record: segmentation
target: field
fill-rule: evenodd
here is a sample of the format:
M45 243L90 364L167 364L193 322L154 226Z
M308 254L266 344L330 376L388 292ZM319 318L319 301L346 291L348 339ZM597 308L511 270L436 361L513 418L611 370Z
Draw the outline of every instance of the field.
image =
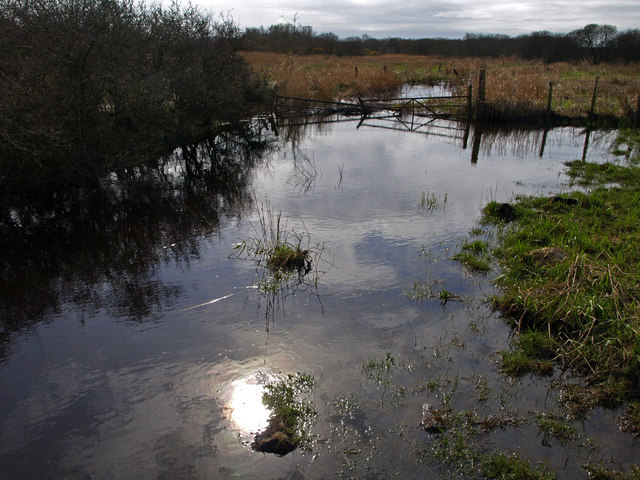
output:
M637 110L640 93L640 64L621 65L601 64L597 65L560 63L550 64L507 57L495 59L481 58L449 58L434 56L388 55L358 57L343 57L319 55L301 56L260 52L245 52L245 57L256 72L262 73L277 84L280 95L322 99L352 98L358 95L371 96L391 93L403 84L448 84L458 94L466 94L469 84L477 91L480 69L486 69L486 100L496 118L511 119L543 115L546 111L549 91L549 82L553 83L552 113L561 118L586 119L590 113L596 77L599 77L595 113L603 118L631 119Z

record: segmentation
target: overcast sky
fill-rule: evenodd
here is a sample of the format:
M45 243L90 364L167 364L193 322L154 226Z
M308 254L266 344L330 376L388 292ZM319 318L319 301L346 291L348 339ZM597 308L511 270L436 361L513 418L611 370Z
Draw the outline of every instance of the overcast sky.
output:
M432 38L437 37L458 38L467 33L498 33L512 36L542 30L547 30L556 33L565 33L591 23L608 24L616 26L621 30L640 27L640 0L527 0L523 1L477 0L301 0L191 0L195 4L213 11L229 14L241 28L267 26L296 18L301 25L310 25L316 33L332 32L342 37L368 35L372 37Z

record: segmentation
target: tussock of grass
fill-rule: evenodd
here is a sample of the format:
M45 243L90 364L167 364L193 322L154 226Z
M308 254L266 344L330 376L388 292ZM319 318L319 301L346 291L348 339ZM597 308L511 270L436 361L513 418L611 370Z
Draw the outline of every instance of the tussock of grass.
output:
M465 266L468 270L474 273L486 273L492 269L486 256L478 256L468 251L463 250L453 256L453 259L459 262Z
M565 419L549 414L541 413L537 415L535 420L538 427L545 435L551 435L563 443L573 443L578 439L579 435L574 425Z
M488 246L486 242L480 240L476 240L462 244L462 250L465 251L470 252L474 254L480 254L485 252L488 250Z
M309 258L309 251L301 249L300 245L294 245L287 243L280 243L273 246L267 257L266 264L269 269L273 271L284 271L299 270L304 268Z
M604 405L614 405L625 399L637 398L640 384L640 235L638 228L640 221L640 191L637 168L608 164L602 165L572 164L568 173L579 181L590 182L593 188L589 195L575 193L570 196L577 202L554 202L547 198L522 198L516 206L517 226L503 228L498 253L506 272L497 280L505 292L494 299L494 306L510 319L518 332L527 332L517 344L517 353L503 355L503 363L510 363L514 372L528 371L524 356L535 362L551 360L551 352L565 365L583 374L595 402ZM542 265L533 260L531 252L542 247L560 247L568 256L556 263ZM546 359L530 349L543 347L541 341L544 336L554 340ZM491 213L496 203L487 206L484 220L493 221ZM617 183L615 187L605 188L612 183Z
M531 466L530 462L515 455L507 455L503 453L497 453L486 459L482 466L482 473L486 478L508 480L551 480L556 478L556 474L546 469L542 468L537 469Z
M608 468L601 465L587 465L585 467L591 480L636 480L640 479L640 465L633 465L628 472L624 472Z

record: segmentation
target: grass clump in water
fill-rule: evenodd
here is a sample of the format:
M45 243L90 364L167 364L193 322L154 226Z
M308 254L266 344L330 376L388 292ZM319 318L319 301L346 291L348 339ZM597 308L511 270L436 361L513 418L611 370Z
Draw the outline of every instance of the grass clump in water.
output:
M496 280L504 292L494 298L494 306L510 320L518 333L529 332L516 343L517 351L536 361L561 360L564 365L583 375L595 404L613 406L623 401L637 398L640 385L640 234L637 227L640 222L640 173L635 166L571 164L569 174L575 181L589 184L592 188L588 195L576 192L566 197L552 197L520 198L514 209L517 223L506 226L492 216L497 206L495 202L485 207L485 221L502 225L497 253L506 271ZM554 356L528 350L540 347L543 336L553 340Z
M457 261L466 267L470 271L474 273L488 273L491 269L488 258L484 256L480 257L466 251L462 251L453 256L453 259Z
M309 254L309 250L304 250L298 245L294 245L287 243L281 243L273 246L271 250L267 255L266 266L273 271L287 271L304 269L308 265L310 265Z
M540 431L547 435L551 435L563 443L570 444L575 442L579 435L574 425L565 419L549 414L541 413L536 416L535 421Z
M542 333L537 331L530 331L519 334L514 344L514 347L510 350L500 352L501 360L501 370L511 376L519 376L529 373L543 375L551 375L553 372L553 361L557 347L556 341L552 337L546 336Z
M268 453L275 453L279 455L285 455L299 447L310 449L312 441L310 430L317 413L311 402L302 397L311 391L315 385L315 378L310 373L295 373L281 377L273 383L266 386L263 396L263 403L272 411L268 427L256 436L252 446L256 450Z
M496 453L484 459L481 469L482 474L487 478L509 480L552 480L556 478L556 474L544 468L533 468L528 460L521 458L515 454L507 455L503 453Z
M319 263L325 250L323 244L312 248L309 234L303 226L302 232L288 229L287 222L280 213L275 214L269 207L262 205L258 210L259 225L254 227L256 235L235 245L235 256L254 260L261 277L258 283L259 291L271 294L280 292L286 286L290 280L297 278L298 283L309 282L305 278L312 270L313 265ZM314 277L310 283L317 282L318 271L316 267Z
M462 244L459 252L453 256L453 260L457 261L466 267L470 271L474 273L486 273L491 270L490 261L488 254L489 249L487 242L480 240L474 240L472 241L467 241Z

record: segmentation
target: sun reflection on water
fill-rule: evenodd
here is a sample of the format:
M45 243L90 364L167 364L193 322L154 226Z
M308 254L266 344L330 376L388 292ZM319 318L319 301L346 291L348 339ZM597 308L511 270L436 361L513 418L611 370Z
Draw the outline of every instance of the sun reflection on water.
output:
M262 399L266 379L266 375L261 374L258 374L233 381L231 385L231 394L228 406L230 413L230 418L236 427L244 433L254 433L262 431L267 427L270 414L270 410L263 404Z

